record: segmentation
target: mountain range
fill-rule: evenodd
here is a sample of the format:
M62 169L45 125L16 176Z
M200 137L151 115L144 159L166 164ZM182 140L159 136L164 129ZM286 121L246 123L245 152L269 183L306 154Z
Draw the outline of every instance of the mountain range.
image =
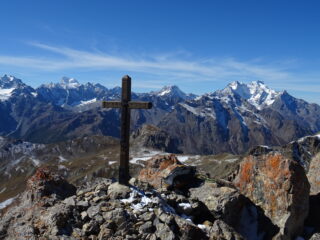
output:
M237 153L244 153L252 147L258 145L282 145L306 135L310 135L320 131L320 105L312 104L292 96L286 91L279 92L271 89L262 82L258 81L247 84L236 82L231 83L223 89L199 96L184 93L176 86L167 86L159 91L144 93L132 93L132 100L150 101L154 104L152 110L132 110L132 119L131 126L133 132L145 124L155 125L162 135L166 134L175 143L172 151L197 154L215 154L224 152ZM80 84L76 79L64 77L59 83L44 84L36 88L32 88L13 76L4 75L0 80L0 135L12 138L38 143L53 143L85 136L100 135L119 137L119 112L114 109L101 109L101 100L116 100L121 98L121 88L117 87L109 89L99 84ZM148 135L148 139L157 139L157 131L150 132L140 131Z

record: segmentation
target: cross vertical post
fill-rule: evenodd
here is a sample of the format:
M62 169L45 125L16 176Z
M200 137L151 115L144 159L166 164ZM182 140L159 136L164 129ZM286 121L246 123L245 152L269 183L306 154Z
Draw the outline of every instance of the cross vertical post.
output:
M131 78L127 75L122 78L122 92L121 101L102 101L102 108L121 108L121 121L120 144L120 152L119 175L119 183L127 185L130 177L129 174L129 151L130 129L130 109L148 109L152 108L152 102L131 102Z
M127 75L122 78L122 85L121 114L121 122L120 145L120 155L119 178L119 183L122 184L127 184L129 179L129 150L130 128L130 118L129 101L131 101L131 78Z

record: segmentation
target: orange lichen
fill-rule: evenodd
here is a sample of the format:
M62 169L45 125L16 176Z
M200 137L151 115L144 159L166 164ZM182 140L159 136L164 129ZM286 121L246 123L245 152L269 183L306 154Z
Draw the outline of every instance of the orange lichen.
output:
M241 164L240 175L240 182L246 183L249 182L252 176L253 172L253 166L254 164L252 159L250 158L246 160Z
M284 176L284 172L286 174L289 174L284 170L286 169L282 169L281 164L282 160L283 162L284 160L281 155L270 155L272 156L268 156L266 160L266 173L270 178L275 180L277 177Z
M30 187L36 183L42 182L43 180L48 181L52 180L53 178L53 177L49 169L45 167L41 167L43 168L38 168L36 172L28 181L27 185Z
M172 154L168 156L164 156L164 160L160 163L159 170L162 170L167 168L172 165L179 164L180 164L180 163L177 159L175 155Z
M272 157L268 158L268 163L272 169L276 170L279 169L281 159L280 155L276 155L274 156L270 156Z

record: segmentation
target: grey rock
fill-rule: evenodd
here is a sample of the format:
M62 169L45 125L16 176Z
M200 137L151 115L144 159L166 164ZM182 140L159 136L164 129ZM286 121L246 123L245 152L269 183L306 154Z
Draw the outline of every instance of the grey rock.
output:
M155 232L155 228L152 223L151 221L148 221L146 222L142 225L139 227L139 232L142 233L153 233Z
M76 203L76 206L83 207L83 208L87 208L89 206L89 202L87 201L80 201Z
M240 218L241 210L246 203L245 199L237 190L227 187L222 187L218 188L214 183L205 182L201 187L195 188L190 189L191 197L200 201L204 203L206 207L210 210L211 214L217 219L220 219L232 226L236 226Z
M100 212L100 207L101 209L100 205L96 206L92 206L87 209L88 216L91 218L92 218Z
M98 234L100 230L99 223L94 220L91 220L89 223L85 223L82 228L82 230L87 236L93 234Z
M114 231L112 229L108 228L106 224L104 224L100 226L100 231L98 236L98 240L103 240L110 239L110 238L114 233Z
M161 223L160 223L156 225L156 229L157 229L155 233L157 237L161 239L162 240L173 240L175 239L175 235L172 231L168 225Z
M320 240L320 233L316 233L314 234L313 234L309 240Z
M82 220L86 220L88 217L88 213L86 211L82 211L84 212L81 212L81 218Z
M75 206L76 204L75 198L77 198L75 196L71 196L71 197L64 199L63 203L64 203L68 206Z
M147 221L153 221L155 217L155 216L154 212L146 212L139 216L140 219L146 222Z
M244 238L240 235L231 227L227 225L227 224L220 220L216 220L213 225L210 229L209 232L210 240L220 239L231 240L244 240Z
M103 217L105 220L114 222L117 226L119 226L124 223L128 220L127 217L128 216L125 210L124 210L120 208L117 208L111 211L103 213Z
M108 188L108 196L112 199L124 199L128 197L131 191L129 187L118 183L118 182L111 184Z

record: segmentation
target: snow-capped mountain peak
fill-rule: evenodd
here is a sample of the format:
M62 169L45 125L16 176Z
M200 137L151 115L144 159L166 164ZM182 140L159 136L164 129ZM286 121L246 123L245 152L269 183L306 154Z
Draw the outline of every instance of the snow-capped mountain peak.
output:
M10 75L5 75L2 77L0 77L0 101L5 101L9 99L14 93L14 92L16 89L20 89L27 88L27 87L21 80Z
M66 89L75 88L79 87L81 84L74 78L63 77L60 82L60 86Z
M186 98L186 94L179 89L176 85L173 85L169 86L165 86L159 91L157 93L158 96L171 96L169 97L175 96L180 97L184 99Z
M270 88L261 81L254 81L250 83L246 84L241 82L236 81L231 83L221 92L228 93L226 94L234 93L245 99L250 103L256 107L257 109L261 109L264 106L268 106L272 104L275 100L281 93L274 90Z
M19 79L11 75L8 75L6 74L2 77L0 77L0 88L4 89L15 88L20 87L18 86L23 85L23 82Z

